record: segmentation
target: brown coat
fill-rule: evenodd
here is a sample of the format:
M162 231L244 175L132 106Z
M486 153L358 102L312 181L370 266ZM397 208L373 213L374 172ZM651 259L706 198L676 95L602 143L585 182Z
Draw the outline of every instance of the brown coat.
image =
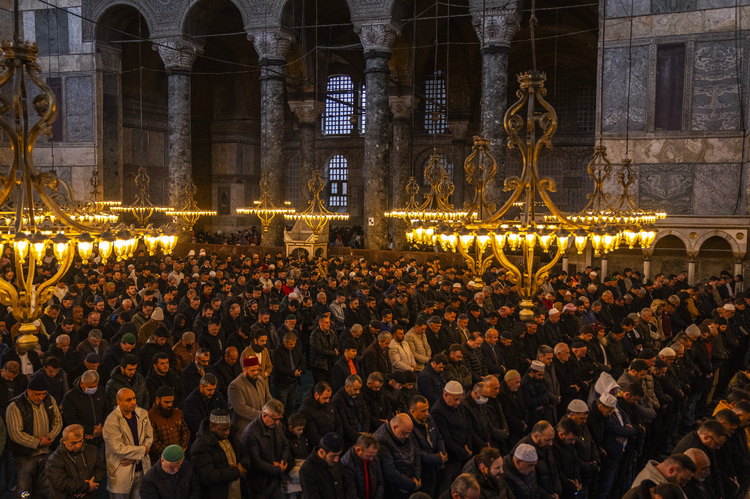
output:
M177 373L181 373L185 367L191 363L195 359L195 354L199 348L198 342L193 342L190 350L186 349L181 340L172 348L176 361L174 368Z
M187 450L190 439L190 431L183 417L182 411L178 408L174 408L171 418L167 418L162 415L155 405L147 412L153 429L153 443L150 452L151 462L157 462L165 448L170 445L178 445Z

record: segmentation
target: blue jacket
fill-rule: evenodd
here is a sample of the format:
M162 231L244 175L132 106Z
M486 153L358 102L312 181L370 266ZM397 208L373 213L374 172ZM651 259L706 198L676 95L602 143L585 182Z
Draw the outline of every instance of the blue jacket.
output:
M349 479L344 481L349 490L346 491L349 499L364 499L367 497L366 492L366 484L369 483L370 487L370 492L369 497L372 499L383 499L384 495L384 483L382 475L380 462L377 456L368 464L367 472L370 480L366 480L364 467L362 458L356 454L356 450L353 446L341 457L340 462L342 466L343 474Z
M605 422L605 428L604 449L609 459L616 460L622 459L624 452L623 444L615 440L620 437L631 439L635 437L637 433L636 429L630 425L630 420L625 411L620 406L618 400L618 406L615 412L608 416ZM617 416L618 411L622 419L622 424ZM628 445L632 445L632 442L628 442Z
M414 438L408 437L403 442L397 439L390 428L390 424L382 424L374 434L380 444L378 455L380 461L387 498L407 498L412 493L416 491L416 484L413 479L421 479L421 454L418 444Z
M442 375L434 370L429 362L418 375L418 381L417 385L419 394L424 396L428 401L431 408L442 395L443 389L446 383Z

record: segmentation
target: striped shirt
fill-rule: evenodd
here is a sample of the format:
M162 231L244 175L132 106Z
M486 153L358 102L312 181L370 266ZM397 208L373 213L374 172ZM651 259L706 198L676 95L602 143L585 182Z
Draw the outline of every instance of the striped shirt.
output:
M8 406L6 412L7 433L12 441L22 446L30 448L35 450L32 455L38 455L50 452L50 446L40 447L39 444L41 439L45 434L53 441L62 430L62 419L57 404L52 396L52 401L54 416L54 421L50 427L47 412L43 404L37 405L29 402L32 408L33 414L33 434L27 434L23 430L24 425L22 415L15 402L11 402ZM51 431L47 431L51 426Z

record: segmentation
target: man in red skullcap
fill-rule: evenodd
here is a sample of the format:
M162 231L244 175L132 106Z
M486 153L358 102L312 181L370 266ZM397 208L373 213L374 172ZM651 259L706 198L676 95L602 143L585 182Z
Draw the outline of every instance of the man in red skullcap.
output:
M266 402L272 399L268 386L260 377L260 365L258 357L245 357L242 362L242 373L228 385L228 405L232 413L232 424L237 430L237 435L242 435L245 427L257 418Z

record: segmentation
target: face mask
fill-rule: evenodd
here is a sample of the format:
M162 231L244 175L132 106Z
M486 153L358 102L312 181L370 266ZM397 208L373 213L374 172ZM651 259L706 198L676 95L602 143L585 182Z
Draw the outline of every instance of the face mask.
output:
M488 398L486 397L479 397L476 401L477 404L479 405L483 405L487 403L488 402Z
M96 392L97 391L97 387L92 387L94 388L88 388L84 389L84 393L87 395L94 395Z

